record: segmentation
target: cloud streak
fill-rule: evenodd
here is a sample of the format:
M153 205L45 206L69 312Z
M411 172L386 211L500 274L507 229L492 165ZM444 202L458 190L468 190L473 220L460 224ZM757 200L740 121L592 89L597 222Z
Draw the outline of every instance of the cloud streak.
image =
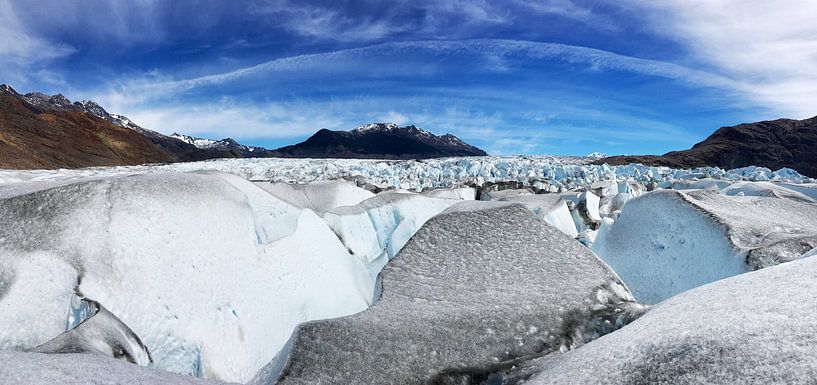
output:
M45 65L53 60L68 56L76 52L76 49L68 45L57 43L32 35L19 20L10 1L6 0L0 0L0 52L0 69L8 79L23 86L28 83L32 75L52 84L61 82L61 77L52 71L45 69Z
M789 117L802 118L817 115L817 24L813 21L817 12L817 3L810 1L787 2L724 0L679 0L653 1L640 0L631 2L647 12L646 19L657 32L681 42L691 51L693 58L714 71L736 80L733 87L743 95L757 103Z
M193 88L230 82L254 75L323 69L330 63L337 63L353 60L363 60L373 57L393 57L417 55L421 54L439 56L457 57L478 56L492 58L512 58L523 57L536 60L554 60L572 64L583 65L597 70L622 71L677 80L700 86L727 88L735 88L737 83L726 77L720 76L671 63L622 55L598 49L554 43L496 39L472 39L452 41L418 41L385 43L362 47L315 54L301 55L276 59L252 66L221 73L189 79L160 82L141 86L147 91L164 93L185 91Z

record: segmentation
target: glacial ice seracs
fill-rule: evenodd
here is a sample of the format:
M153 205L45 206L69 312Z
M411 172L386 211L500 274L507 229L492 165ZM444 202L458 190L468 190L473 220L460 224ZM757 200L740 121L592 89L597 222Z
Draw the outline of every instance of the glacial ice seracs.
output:
M737 185L730 191L728 187L724 194L709 190L658 190L629 200L616 221L603 226L592 246L593 250L619 274L638 300L648 303L655 303L688 289L731 276L797 259L804 253L817 246L817 227L813 224L817 213L817 205L804 200L802 194L754 186ZM726 195L739 188L758 196L732 196Z
M0 292L0 307L9 309L0 313L0 325L18 325L0 329L0 349L30 349L51 340L66 331L72 300L78 293L102 305L131 329L149 351L156 369L239 382L247 381L277 354L297 324L308 320L352 314L367 308L372 296L367 269L351 256L327 224L311 210L301 210L275 197L242 178L227 174L183 173L112 177L65 185L0 200Z

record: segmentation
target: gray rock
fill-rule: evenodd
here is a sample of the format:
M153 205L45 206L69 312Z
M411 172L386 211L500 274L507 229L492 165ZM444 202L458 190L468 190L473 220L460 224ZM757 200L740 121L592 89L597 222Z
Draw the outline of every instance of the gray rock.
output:
M457 383L479 379L483 374L508 365L521 357L545 354L559 349L568 350L624 324L639 314L642 308L631 300L630 294L611 270L594 255L574 240L538 219L522 205L491 202L462 202L431 219L418 231L381 273L382 293L378 303L367 310L351 316L302 324L293 335L288 357L278 357L254 383L273 383L280 371L280 384L390 384Z
M476 200L491 200L487 198L483 198L483 194L505 190L517 190L524 189L525 187L524 183L517 181L499 181L495 182L485 182L480 185L477 189Z
M524 195L532 195L534 194L530 189L524 188L526 189L506 189L502 190L492 191L483 192L480 196L480 200L485 201L492 201L501 200L508 197Z

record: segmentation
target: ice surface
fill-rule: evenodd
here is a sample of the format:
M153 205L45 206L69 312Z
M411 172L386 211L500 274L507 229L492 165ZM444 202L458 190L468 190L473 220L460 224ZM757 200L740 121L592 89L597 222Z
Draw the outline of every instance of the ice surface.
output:
M740 197L731 197L707 190L658 190L630 200L615 223L602 228L593 245L593 250L617 272L639 300L648 303L655 303L685 290L710 282L756 269L795 259L817 245L817 229L813 225L817 212L817 205L789 199Z
M795 183L778 183L778 185L786 188L803 194L808 196L813 199L817 200L817 183L803 183L799 184Z
M626 193L619 193L612 196L607 196L603 198L600 202L599 212L601 216L605 218L611 217L616 220L618 216L623 209L627 201L631 198L630 194Z
M321 218L309 210L299 210L233 174L195 174L123 176L66 185L0 200L0 291L0 324L0 347L26 350L50 340L66 330L76 292L101 304L130 328L147 347L158 369L235 381L247 381L283 347L295 326L302 321L352 314L366 308L372 296L367 269L348 254L343 244Z
M552 225L564 233L572 237L576 237L578 235L575 224L565 201L557 194L538 194L534 195L516 195L500 199L500 201L513 202L522 204L532 211L534 215Z
M224 383L215 381L169 373L163 371L142 367L99 355L81 354L54 354L28 353L0 350L0 385L7 385L147 385L152 384L175 385L215 385Z
M258 186L279 198L301 209L311 209L320 215L336 207L355 205L375 194L358 187L353 183L341 180L333 181L320 181L304 184L292 184L281 182L269 183L257 182Z
M704 178L702 179L688 179L680 180L670 183L669 182L669 187L676 190L697 189L705 189L718 191L730 185L733 181L708 178Z
M516 356L574 348L621 325L632 313L619 307L634 307L625 288L601 277L616 277L572 238L591 246L614 266L639 298L653 304L678 292L719 279L811 255L817 238L813 229L817 184L789 169L771 170L755 167L726 171L715 168L679 170L662 167L588 165L586 158L532 157L477 157L406 161L287 159L230 159L179 164L44 171L0 170L0 285L0 325L26 325L0 328L0 349L23 350L50 343L58 349L99 341L99 328L76 327L89 315L79 299L98 301L150 349L156 368L241 382L251 379L262 366L267 375L293 369L286 382L419 382L432 377L455 383L480 380L480 375L520 363ZM300 322L354 314L375 302L378 270L400 253L382 276L382 301L365 313L332 321L307 323L291 341L291 333ZM84 349L113 355L122 342ZM657 188L710 189L703 191L643 193ZM477 198L477 193L505 202L459 202ZM295 361L286 362L291 345ZM593 308L611 310L600 316Z
M601 197L608 197L613 196L619 193L619 184L614 180L603 180L591 183L589 188L596 196Z
M431 198L417 194L395 191L381 193L356 205L339 207L324 214L324 219L352 255L360 261L367 269L371 284L369 292L373 293L376 278L382 267L396 255L414 233L430 218L458 202L457 200Z
M559 194L567 204L578 234L588 229L595 229L601 221L601 215L599 210L600 202L599 198L594 193L586 191L572 191Z
M738 182L721 189L721 194L732 196L743 196L766 197L791 199L811 203L817 203L817 200L804 194L791 189L768 182Z
M778 384L813 384L817 367L817 332L817 321L814 295L817 291L817 258L812 257L726 279L677 295L655 306L641 318L621 329L564 354L553 354L523 368L513 371L497 384L521 383L521 374L539 373L524 385L602 384Z
M351 316L302 324L295 332L280 384L312 384L321 383L374 384L378 383L417 384L431 380L477 376L483 369L521 356L574 347L625 322L630 295L607 266L576 241L535 217L530 210L519 204L474 201L459 203L428 221L381 272L382 294L379 301L366 311ZM257 378L255 383L273 383L276 370L262 372L270 378ZM606 309L610 318L595 318L591 309Z
M454 187L456 188L451 188L431 189L422 191L423 195L434 198L447 199L470 200L476 200L476 190L472 187Z

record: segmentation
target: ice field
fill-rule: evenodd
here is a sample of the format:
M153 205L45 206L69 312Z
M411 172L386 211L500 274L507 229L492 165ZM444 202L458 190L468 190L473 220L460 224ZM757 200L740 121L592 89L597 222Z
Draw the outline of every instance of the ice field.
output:
M817 364L796 354L817 326L812 288L817 266L810 256L817 254L817 183L793 171L758 168L677 170L662 167L590 165L587 157L485 157L406 161L287 159L250 159L71 170L0 170L0 353L7 365L0 365L0 378L20 378L20 371L38 373L54 382L76 381L67 367L82 367L106 380L122 383L217 381L260 384L365 383L594 383L593 370L601 370L610 383L650 382L685 374L683 367L707 367L706 371L684 377L691 383L726 382L749 369L760 383L804 383ZM717 369L698 349L733 350L747 357L748 362L719 356Z

